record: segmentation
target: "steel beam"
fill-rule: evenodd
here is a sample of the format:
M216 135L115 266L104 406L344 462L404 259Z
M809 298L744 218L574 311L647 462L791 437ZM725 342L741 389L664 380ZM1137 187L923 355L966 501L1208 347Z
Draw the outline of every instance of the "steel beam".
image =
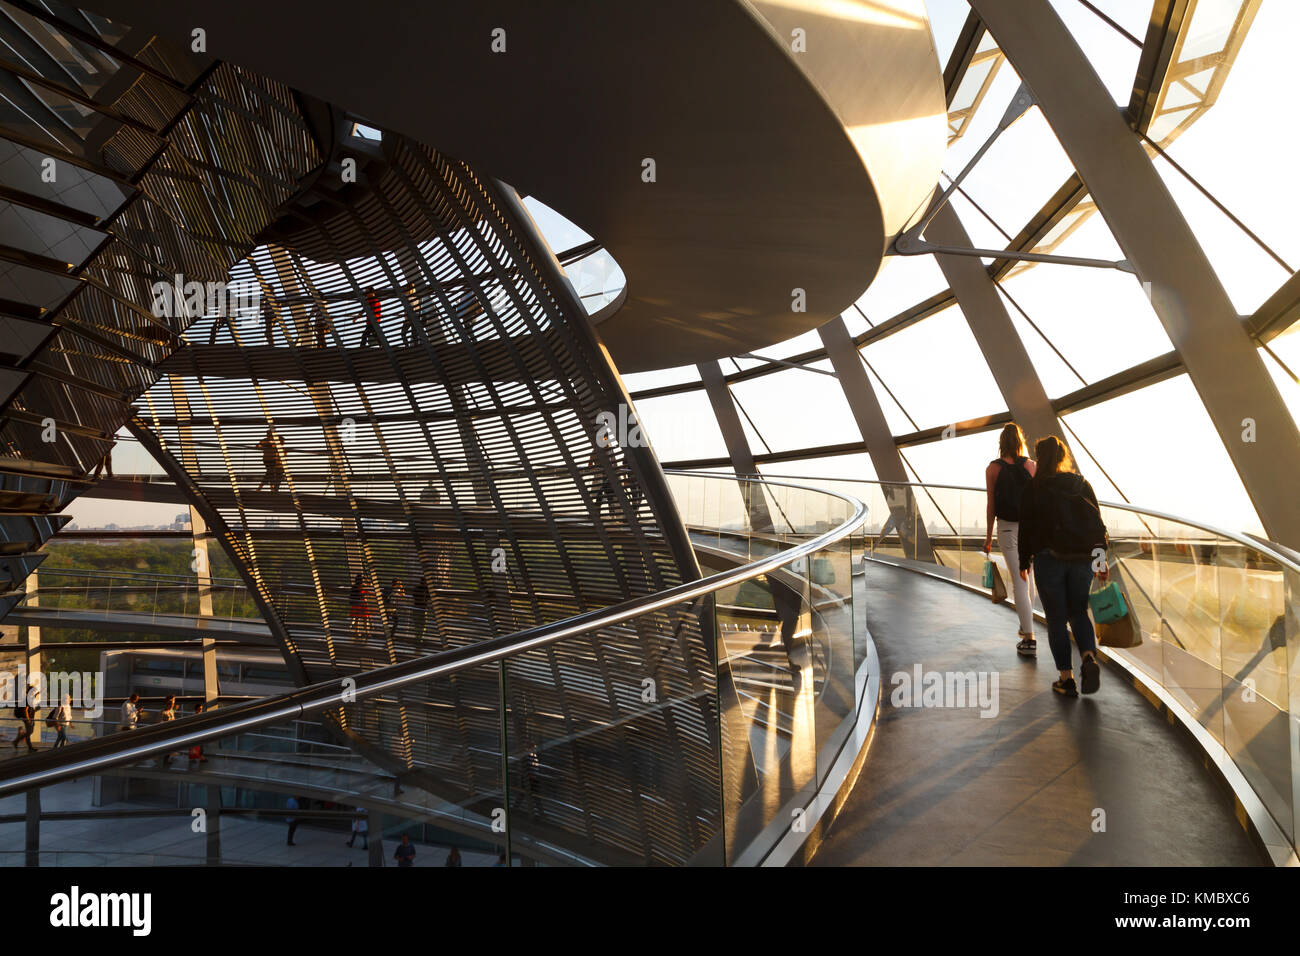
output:
M696 365L724 440L733 469L738 476L744 478L759 475L754 455L744 431L734 400L727 385L719 362L715 360ZM739 489L744 498L751 525L756 530L771 530L773 526L771 513L761 487L749 482L740 482Z
M1014 420L1022 427L1030 441L1062 432L1048 396L1009 314L985 268L978 259L937 253L936 260L957 299L960 308ZM936 242L952 246L971 246L969 236L951 204L945 204L935 212L925 234Z
M839 380L846 400L865 444L877 477L880 481L905 483L909 480L901 456L860 356L841 316L820 327L818 332ZM887 499L893 523L900 535L905 556L909 559L934 562L934 555L911 488L900 485L896 496Z

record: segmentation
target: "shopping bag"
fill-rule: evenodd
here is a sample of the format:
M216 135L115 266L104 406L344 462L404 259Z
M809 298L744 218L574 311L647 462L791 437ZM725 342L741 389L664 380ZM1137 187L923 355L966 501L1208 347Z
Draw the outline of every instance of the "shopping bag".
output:
M982 586L987 589L992 589L995 573L995 567L992 561L986 558L983 568L982 581Z
M992 580L991 595L993 603L1000 603L1006 599L1008 593L999 570L990 562L992 569Z
M1116 621L1128 615L1128 608L1121 590L1117 582L1112 581L1089 594L1089 603L1094 619L1097 624L1107 623Z
M1096 626L1098 645L1105 647L1125 649L1139 646L1142 642L1140 626L1132 614L1126 614L1122 618L1103 622L1099 621Z

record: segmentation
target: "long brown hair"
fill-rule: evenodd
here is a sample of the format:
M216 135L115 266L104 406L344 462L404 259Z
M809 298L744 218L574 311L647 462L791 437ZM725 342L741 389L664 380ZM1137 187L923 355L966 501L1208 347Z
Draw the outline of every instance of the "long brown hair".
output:
M1067 447L1061 438L1055 435L1050 435L1038 440L1035 446L1035 455L1037 466L1034 478L1038 481L1059 473L1077 473L1074 461Z
M1026 440L1023 432L1017 424L1013 422L1007 424L1001 431L999 439L999 458L1015 458L1026 454Z

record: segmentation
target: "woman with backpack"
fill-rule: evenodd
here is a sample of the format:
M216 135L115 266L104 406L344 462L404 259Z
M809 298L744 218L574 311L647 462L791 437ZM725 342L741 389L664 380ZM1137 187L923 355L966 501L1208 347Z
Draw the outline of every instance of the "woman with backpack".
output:
M1019 574L1018 544L1021 496L1035 473L1036 463L1026 456L1026 443L1024 433L1016 423L1009 423L1003 428L999 440L999 456L986 467L986 538L983 549L986 555L991 552L995 518L999 548L1005 559L1012 582L1015 606L1019 620L1017 652L1024 656L1036 657L1037 647L1033 627L1032 604L1029 580Z
M1094 629L1088 613L1090 585L1094 574L1103 581L1109 576L1105 560L1107 533L1092 486L1078 474L1064 442L1057 436L1047 436L1036 443L1037 470L1021 498L1018 550L1020 578L1027 579L1031 562L1047 622L1049 643L1060 678L1051 686L1055 692L1074 698L1080 693L1074 679L1069 635L1072 630L1081 655L1082 694L1092 694L1099 688L1100 674Z

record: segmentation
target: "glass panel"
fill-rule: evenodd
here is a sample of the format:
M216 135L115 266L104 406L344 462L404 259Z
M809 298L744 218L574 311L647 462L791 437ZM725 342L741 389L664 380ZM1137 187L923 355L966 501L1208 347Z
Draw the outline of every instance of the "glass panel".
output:
M1235 762L1289 838L1294 839L1291 770L1292 752L1288 716L1289 704L1284 583L1281 566L1251 550L1239 548L1222 562L1220 576L1223 682L1224 743Z
M1159 600L1162 613L1161 625L1164 683L1184 707L1208 728L1216 727L1221 720L1220 698L1221 694L1217 577L1214 564L1218 542L1215 536L1166 519L1157 519L1156 525L1160 540L1157 546Z

